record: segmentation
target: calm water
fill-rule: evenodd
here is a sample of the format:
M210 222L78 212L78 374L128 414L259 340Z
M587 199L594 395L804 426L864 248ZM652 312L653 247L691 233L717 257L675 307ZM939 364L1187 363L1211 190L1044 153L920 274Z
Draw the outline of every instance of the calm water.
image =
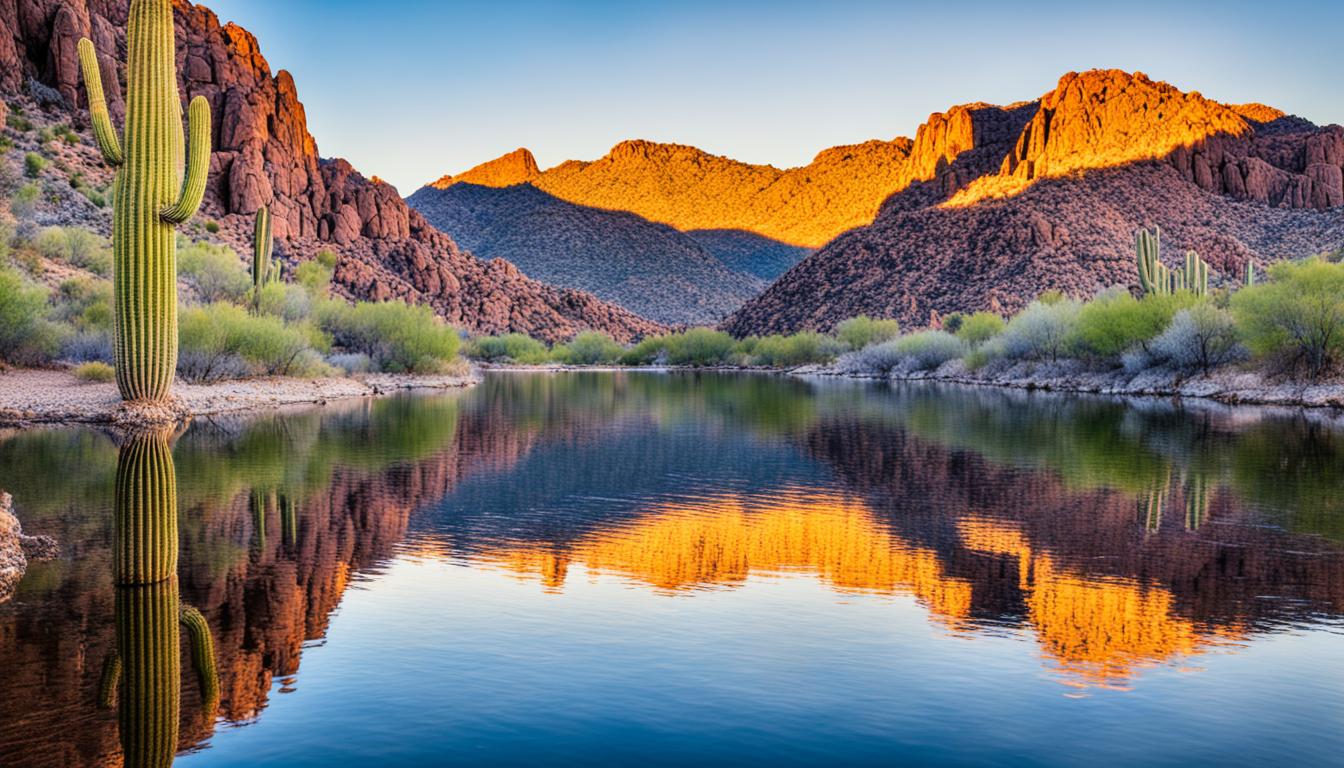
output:
M70 766L118 763L195 766L496 764L867 763L927 762L1050 765L1339 764L1344 745L1344 427L1332 415L757 376L616 374L493 375L471 392L336 405L255 419L200 420L179 436L142 436L121 446L95 430L0 433L0 485L13 493L26 530L57 537L62 559L35 565L0 612L0 766ZM116 586L115 562L154 565L127 530L179 541L175 578L152 586ZM214 669L198 663L176 621L178 605L196 606L212 630Z

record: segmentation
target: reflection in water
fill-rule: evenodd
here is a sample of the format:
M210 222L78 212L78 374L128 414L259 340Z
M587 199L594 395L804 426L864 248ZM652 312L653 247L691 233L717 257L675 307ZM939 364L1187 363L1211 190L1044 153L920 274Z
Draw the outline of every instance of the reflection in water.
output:
M765 377L588 374L568 376L491 376L475 391L443 397L405 397L263 417L198 423L173 443L170 434L141 435L117 449L92 432L67 430L0 435L0 469L27 529L56 536L69 556L33 566L12 603L0 607L0 765L103 765L123 751L129 765L159 765L214 738L215 722L264 722L279 680L302 692L305 645L322 637L351 583L377 590L385 563L435 561L497 577L500 570L543 585L521 589L560 609L592 596L593 582L614 581L652 602L727 600L744 624L757 619L759 584L815 581L847 603L914 603L932 620L934 642L971 641L987 658L1023 642L1056 679L1095 689L1130 689L1213 648L1236 650L1283 632L1333 631L1344 614L1344 513L1337 491L1341 428L1326 416L926 387L889 387ZM362 662L385 671L443 661L415 646ZM397 712L370 713L404 743L427 737L421 731L400 732ZM985 684L1025 697L1032 692L984 670ZM198 675L182 684L180 644L189 647ZM1235 692L1238 680L1205 673L1204 685ZM879 670L894 663L890 655L859 659ZM517 640L503 624L494 638L503 647ZM617 710L637 709L639 700L611 701ZM823 620L844 625L851 617L838 611ZM676 670L649 669L653 684ZM96 703L116 698L116 718Z
M106 664L100 685L102 703L110 703L117 687L118 726L125 764L134 768L172 765L177 750L180 713L180 625L186 628L204 710L210 714L218 703L219 691L213 642L206 618L196 609L181 602L177 575L178 541L176 474L167 431L129 435L118 452L114 515L115 536L114 555L116 651Z

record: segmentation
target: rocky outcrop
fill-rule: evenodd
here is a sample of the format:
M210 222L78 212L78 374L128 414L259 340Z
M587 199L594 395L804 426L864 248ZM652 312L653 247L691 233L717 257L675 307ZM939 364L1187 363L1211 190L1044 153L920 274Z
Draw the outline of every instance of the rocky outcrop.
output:
M10 494L0 491L0 603L9 600L18 584L25 574L29 560L39 561L54 558L60 552L55 540L45 536L24 536L18 519L13 515L13 502Z
M210 9L182 0L175 0L178 68L183 96L202 96L210 102L216 125L206 213L224 226L221 238L241 246L250 236L250 218L262 205L270 206L283 257L293 262L330 248L342 256L336 283L349 295L362 298L399 297L432 305L449 320L475 331L518 330L558 340L585 328L597 328L622 339L634 338L661 327L590 297L536 283L510 268L487 265L464 253L407 208L394 187L363 178L345 161L322 161L291 74L283 70L274 75L253 34L235 24L222 24ZM30 79L53 87L79 126L87 122L74 45L81 36L92 37L100 53L110 109L117 120L125 112L121 55L125 48L126 0L13 0L0 3L0 90L18 95ZM507 325L516 317L526 325Z
M1233 280L1250 260L1259 263L1339 249L1344 243L1344 127L1320 127L1260 105L1226 106L1139 75L1110 70L1065 74L1057 88L1035 102L998 111L980 105L935 116L920 130L911 156L921 163L909 186L888 198L873 224L842 235L795 267L724 323L736 335L829 328L845 318L864 313L898 318L908 326L921 326L953 311L1017 311L1042 291L1054 289L1082 298L1111 285L1136 283L1131 234L1139 226L1161 226L1172 254L1197 249L1219 274L1214 282ZM966 129L960 110L969 108L973 127ZM975 152L960 151L970 136ZM974 127L977 112L984 128Z
M444 190L456 184L468 184L496 188L503 188L532 182L539 177L541 172L532 153L525 148L521 148L493 160L481 164L457 176L447 175L429 185L432 189Z

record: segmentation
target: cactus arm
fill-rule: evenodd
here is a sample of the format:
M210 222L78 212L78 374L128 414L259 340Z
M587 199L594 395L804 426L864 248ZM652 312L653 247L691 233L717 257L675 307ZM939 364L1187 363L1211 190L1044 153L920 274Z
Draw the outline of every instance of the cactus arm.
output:
M90 39L82 38L77 46L81 68L84 78L95 140L105 160L109 165L118 166L122 164L124 158L121 143L115 128L112 124L105 97L100 69L94 45Z
M122 670L121 656L114 649L105 660L100 678L99 691L99 706L104 709L113 709L116 704L118 687Z
M190 135L185 177L179 199L174 205L164 210L161 215L162 219L169 224L182 224L197 213L203 201L209 168L211 149L211 112L209 104L203 97L198 96L190 102L188 119Z
M179 620L187 631L193 663L197 674L202 699L207 709L213 710L219 701L220 694L213 639L206 619L200 611L193 606L182 604L179 611Z

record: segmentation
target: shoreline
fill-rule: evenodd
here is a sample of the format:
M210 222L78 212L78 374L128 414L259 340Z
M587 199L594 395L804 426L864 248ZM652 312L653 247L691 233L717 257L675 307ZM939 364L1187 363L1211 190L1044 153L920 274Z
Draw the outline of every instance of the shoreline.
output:
M308 379L273 377L231 381L206 385L175 383L172 403L153 406L121 402L115 383L92 383L79 380L67 370L22 369L0 372L0 427L21 429L46 426L95 425L132 428L174 424L200 416L270 410L295 405L322 405L332 401L379 397L403 391L464 389L481 382L480 371L474 367L465 373L422 375L400 374L365 374L353 377Z

